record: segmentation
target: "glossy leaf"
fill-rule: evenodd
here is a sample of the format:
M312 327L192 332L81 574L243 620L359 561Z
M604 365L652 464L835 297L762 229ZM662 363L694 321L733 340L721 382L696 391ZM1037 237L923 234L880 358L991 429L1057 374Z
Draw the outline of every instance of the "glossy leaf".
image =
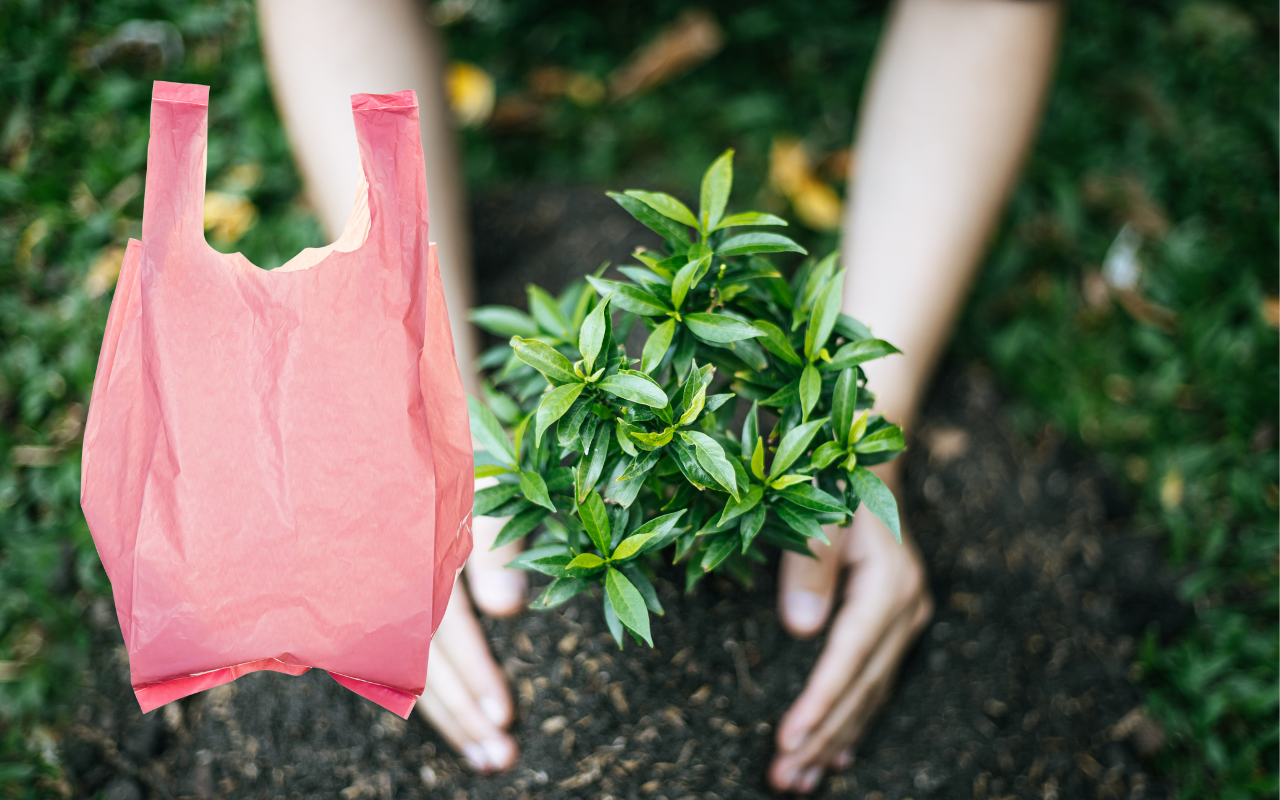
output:
M844 369L840 374L835 385L832 398L832 425L837 441L844 445L849 440L848 436L856 411L856 403L858 390L855 369Z
M813 437L827 421L826 417L800 425L794 428L783 437L780 443L769 472L770 477L781 475L789 467L804 453Z
M774 505L773 509L784 522L793 530L808 538L814 538L826 544L830 543L820 525L809 511L803 510L784 502Z
M533 506L515 515L503 526L490 549L492 550L519 539L532 531L549 513L548 509L538 506Z
M535 339L524 339L520 337L513 337L510 342L516 356L525 363L533 367L541 373L554 385L581 382L581 378L575 374L572 363L566 357L546 343Z
M741 454L744 459L751 459L755 449L755 442L759 435L759 403L753 402L744 421L741 433Z
M629 629L641 636L649 646L653 646L647 607L640 593L622 573L615 569L609 567L605 583L606 592L612 606L620 621Z
M622 561L637 555L648 541L659 534L653 533L648 533L644 534L636 534L628 537L622 541L614 551L611 557L610 561Z
M579 348L584 361L583 368L584 372L588 374L594 371L595 362L603 344L607 327L606 317L611 296L605 296L587 316L583 322L579 334Z
M625 194L641 201L659 213L675 221L696 229L699 225L698 220L687 206L677 199L666 193L637 190L627 190Z
M522 472L519 486L522 495L530 501L551 511L555 512L556 508L550 499L548 490L544 479L538 473L527 470Z
M746 492L742 494L740 499L731 498L723 510L717 523L722 525L739 516L748 512L756 506L763 498L763 487L753 484Z
M537 322L541 329L560 338L571 342L576 339L576 333L555 298L538 286L530 284L526 289L530 313Z
M795 352L786 335L781 329L772 323L765 320L755 320L753 324L762 335L759 341L767 350L788 363L798 366L804 363L800 356Z
M699 258L690 261L678 271L672 283L671 293L672 297L672 304L676 310L680 309L688 293L705 275L711 264L712 253L709 252Z
M498 420L490 410L473 397L468 396L467 400L471 434L490 455L513 467L516 466L515 452L510 441Z
M669 319L653 330L646 341L642 352L641 371L647 374L653 373L660 365L669 347L676 328L676 323L675 319Z
M780 252L795 252L807 255L807 250L789 238L778 234L759 232L751 232L737 235L725 240L717 250L718 254L724 257L761 253Z
M693 334L707 342L723 344L761 336L763 333L750 324L722 314L702 313L694 313L683 316L685 324Z
M500 483L500 484L475 491L473 506L473 516L485 516L491 511L511 499L521 489L517 484L509 483Z
M598 493L592 491L587 496L585 501L579 503L579 515L589 538L601 553L608 553L612 536L610 523L604 503Z
M828 440L817 447L814 452L811 458L811 462L814 469L819 470L824 469L845 453L845 448L840 442Z
M701 185L700 198L700 221L702 230L709 232L717 227L722 217L731 189L733 177L733 149L728 149L717 158L704 174Z
M887 342L877 339L863 339L842 345L831 358L831 362L824 367L828 369L844 369L886 356L901 353L898 349Z
M810 414L820 398L822 383L821 376L817 368L810 364L805 366L799 381L799 393L802 411L802 420L807 421Z
M843 300L843 290L845 271L842 269L833 276L816 298L806 332L804 354L811 363L817 358L819 350L825 346L833 328Z
M787 221L774 215L760 212L745 212L725 217L712 229L716 230L744 226L788 226Z
M764 437L759 437L757 445L751 459L750 464L752 472L758 480L765 480L764 464L766 449Z
M854 447L856 452L864 454L902 449L905 445L903 434L899 426L889 426L866 436L856 443Z
M865 467L857 465L854 470L848 474L848 478L861 503L865 506L893 532L898 543L902 543L898 508L895 497L881 479Z
M605 565L605 561L598 555L591 553L581 553L575 557L567 564L565 568L572 577L584 577L597 572Z
M671 219L657 212L645 203L638 199L624 194L613 192L605 193L644 225L668 240L687 243L689 239L688 229Z
M846 514L850 512L842 502L828 493L805 482L782 490L777 494L785 500L802 508L822 513L831 513Z
M738 537L730 535L721 535L714 538L709 546L704 552L699 565L704 572L709 572L721 564L736 548L739 541Z
M584 591L591 585L589 580L578 578L558 578L551 583L530 607L538 610L555 608Z
M721 486L735 498L739 497L736 483L736 477L733 469L728 461L720 444L710 437L703 433L682 431L678 434L685 442L695 448L698 462L714 479Z
M657 316L666 314L672 310L664 302L654 295L640 288L624 283L587 276L588 282L603 296L611 296L611 304L619 309L643 316Z
M540 331L535 320L523 312L511 307L493 305L476 307L468 313L468 318L480 328L495 335L506 338L514 336L531 337L539 335Z
M544 395L536 414L535 439L535 444L540 446L542 436L545 430L564 415L578 398L586 385L581 383L573 383L557 387Z
M762 503L755 506L745 514L740 525L740 536L743 544L742 551L746 552L763 526L767 515L767 507Z
M644 373L621 369L618 373L606 377L596 384L599 389L634 403L638 403L652 407L662 407L668 404L667 396L653 379Z

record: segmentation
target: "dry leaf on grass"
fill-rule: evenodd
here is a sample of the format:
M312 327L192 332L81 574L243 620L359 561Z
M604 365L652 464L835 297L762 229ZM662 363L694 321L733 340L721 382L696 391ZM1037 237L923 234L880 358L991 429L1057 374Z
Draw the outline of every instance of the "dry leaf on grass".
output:
M490 117L494 111L496 91L494 81L488 73L477 65L466 62L452 62L449 67L445 82L447 99L451 111L457 123L463 127L476 127L484 124Z
M97 297L102 295L113 288L117 281L125 253L125 248L117 246L111 246L103 249L95 259L85 279L84 288L89 297Z
M233 243L239 240L243 235L257 221L257 210L251 201L242 195L226 192L210 191L205 193L203 217L203 226L206 231L211 231L216 239L228 243Z
M701 64L719 52L724 43L723 33L718 23L709 13L699 10L688 10L647 45L635 52L629 60L615 71L609 80L609 96L615 102L649 90Z
M842 203L834 189L816 177L809 155L800 141L789 137L777 137L771 142L769 178L772 187L789 200L801 222L807 227L816 230L834 230L839 227L842 216Z

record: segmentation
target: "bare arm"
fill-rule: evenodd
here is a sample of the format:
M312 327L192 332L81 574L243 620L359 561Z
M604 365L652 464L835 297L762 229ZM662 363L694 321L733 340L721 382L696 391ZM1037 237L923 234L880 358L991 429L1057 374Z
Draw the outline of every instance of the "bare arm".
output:
M1060 13L1057 2L1013 2L1009 0L901 0L894 9L865 94L857 142L858 149L844 231L843 254L848 273L843 307L905 353L866 365L879 411L908 429L1032 138L1053 64ZM803 691L778 725L778 751L770 770L770 781L778 790L813 792L825 771L842 769L853 763L853 750L876 712L890 696L899 663L933 613L923 565L910 536L900 548L884 524L861 509L848 530L827 529L832 546L814 545L817 561L785 554L779 588L783 623L797 636L812 636L822 628L831 612L839 571L847 566L844 601L832 624L828 642ZM874 469L897 494L900 468L893 462Z
M381 0L375 3L343 2L339 0L263 0L258 4L263 44L278 107L306 185L307 196L332 239L340 234L353 205L359 168L349 97L356 93L388 93L412 88L418 95L428 188L431 238L438 243L440 266L459 366L467 392L476 395L474 364L477 336L465 317L472 304L471 257L455 139L447 113L442 81L442 53L434 27L422 17L422 5L408 0Z

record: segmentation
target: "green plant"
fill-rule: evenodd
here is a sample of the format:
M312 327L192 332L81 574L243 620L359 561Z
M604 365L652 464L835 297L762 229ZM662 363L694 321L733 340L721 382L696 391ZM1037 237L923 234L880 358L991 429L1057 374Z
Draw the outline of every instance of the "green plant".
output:
M861 502L900 536L897 505L891 492L866 466L889 460L903 449L902 431L868 410L873 399L859 364L899 351L839 311L844 277L835 254L803 264L788 283L762 254L806 251L784 235L731 229L787 224L776 216L755 212L723 215L732 183L732 149L718 158L703 176L698 216L671 195L634 190L609 196L666 241L667 254L634 253L640 265L618 267L627 280L604 280L604 267L555 298L536 286L529 286L529 315L509 307L481 307L472 312L473 322L510 340L480 358L505 392L485 384L486 405L469 398L473 436L486 451L477 455L476 477L499 480L476 494L474 514L510 518L497 537L495 548L544 527L536 543L511 565L555 578L533 607L551 608L602 583L604 616L621 648L624 628L652 646L648 613L663 614L643 557L674 547L673 563L685 559L688 590L709 571L722 570L750 584L752 561L764 561L759 541L809 555L808 539L826 540L821 525L844 522ZM637 318L648 331L637 369L624 344ZM735 423L739 397L752 403L742 423ZM770 430L760 408L777 415Z

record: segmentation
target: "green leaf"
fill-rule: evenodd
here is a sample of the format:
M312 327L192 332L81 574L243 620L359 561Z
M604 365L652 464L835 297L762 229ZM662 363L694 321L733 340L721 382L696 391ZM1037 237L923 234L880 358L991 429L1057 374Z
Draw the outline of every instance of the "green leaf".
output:
M549 609L561 605L588 588L591 582L585 579L577 578L558 578L548 585L542 594L530 607L536 610Z
M741 433L741 454L744 459L751 459L755 448L755 442L759 435L758 431L759 427L759 403L753 402L744 421Z
M522 562L518 567L527 568L557 578L570 577L567 567L573 558L568 555L552 555L538 558Z
M854 450L862 454L903 449L905 445L903 434L899 426L890 426L881 429L863 438L855 444Z
M841 313L838 317L834 330L839 335L851 341L873 338L870 329L858 320L848 315Z
M803 483L780 490L777 494L785 500L808 510L824 513L848 514L849 510L842 502L828 493L807 483Z
M607 590L603 597L603 613L608 629L618 645L620 651L623 649L624 637L624 630L620 619L619 619L610 599Z
M517 470L504 466L488 464L475 466L473 475L474 479L479 479L493 477L505 474L509 474Z
M645 476L660 460L661 454L659 450L645 452L634 459L617 479L617 481L626 481Z
M577 477L576 496L580 504L584 501L588 493L593 491L603 471L609 450L609 441L613 435L613 430L608 425L599 425L596 430L589 457L578 461L578 473ZM585 460L586 468L582 468Z
M513 432L513 438L514 442L513 446L517 461L521 458L523 438L532 417L532 415L526 415L516 426Z
M778 327L772 323L765 320L756 320L752 323L756 329L760 331L762 335L760 342L767 350L787 362L797 366L804 363L790 343L786 334Z
M787 221L779 217L770 214L758 212L745 212L724 217L710 230L716 230L742 226L788 226Z
M638 456L638 452L634 442L630 439L629 434L634 428L622 418L620 417L615 420L616 424L615 429L615 439L624 453L634 458Z
M600 552L606 554L610 552L609 545L612 536L610 523L604 503L599 494L593 491L587 495L585 501L580 503L578 510L584 527L590 539Z
M781 490L798 484L807 483L812 481L812 476L805 474L787 474L778 477L769 482L770 487L776 490Z
M770 477L781 475L804 453L813 437L827 421L826 417L800 425L794 428L783 437L776 453L769 473Z
M642 353L641 371L647 374L652 372L659 367L669 347L676 328L676 323L675 319L670 319L660 325L651 332L645 343Z
M520 337L513 337L510 342L516 356L525 363L533 367L545 376L554 385L583 382L573 371L573 364L566 357L546 343L535 339L524 339Z
M621 370L617 373L606 377L596 384L599 389L632 402L659 408L666 406L668 402L667 396L654 380L644 373L628 370Z
M895 497L879 477L863 466L856 466L854 470L848 474L848 479L861 502L865 506L893 532L898 543L902 543L898 508Z
M615 569L609 568L605 582L606 593L613 608L620 621L629 629L639 635L652 647L653 643L651 638L648 612L644 599L640 593L622 573Z
M515 515L503 526L490 549L495 549L509 543L517 540L532 531L550 513L547 509L537 506L533 506Z
M863 339L848 343L840 347L832 357L831 362L823 367L827 369L844 369L886 356L902 352L887 342L877 339Z
M508 338L512 336L533 337L541 334L537 324L529 315L514 308L503 306L492 305L477 307L469 311L468 318L480 328L495 335Z
M642 201L624 194L613 192L605 193L626 210L640 222L666 239L677 242L687 244L689 240L689 234L687 229L665 216L658 213Z
M815 538L826 544L831 544L811 512L800 509L788 503L778 503L773 508L777 515L792 529L808 538Z
M773 394L760 401L761 405L778 408L784 408L797 402L799 398L799 380L791 382Z
M830 335L843 301L843 290L845 271L842 269L833 276L816 298L810 318L805 338L805 356L811 362L817 359L818 353L825 345Z
M731 535L721 535L715 537L705 551L699 565L704 573L713 570L729 556L738 545L738 538Z
M542 330L566 341L573 341L575 337L574 330L557 301L543 289L533 284L529 284L526 288L530 312Z
M677 199L665 193L636 190L627 190L624 194L639 200L666 217L680 223L696 229L700 227L697 219L686 205Z
M753 484L742 496L740 500L731 498L725 507L719 519L717 524L722 525L739 516L748 512L756 506L763 498L763 487Z
M546 484L542 476L535 472L529 471L522 471L519 485L521 494L530 501L551 511L557 510L550 498Z
M649 292L629 284L587 276L588 282L603 296L611 296L612 306L643 316L655 316L664 315L672 311L665 303Z
M619 570L628 578L641 594L649 611L662 617L665 612L650 581L635 563L627 563L618 566Z
M678 467L688 481L699 489L705 489L717 484L716 480L698 461L696 448L688 444L681 437L673 437L670 443L671 454Z
M663 431L656 433L633 433L631 434L634 439L644 445L655 448L663 447L671 441L675 428L668 425Z
M518 463L511 443L494 414L474 397L468 396L467 400L471 434L489 454L513 467Z
M858 390L855 371L851 369L844 369L840 374L835 385L832 400L832 425L837 441L845 445L849 440L848 436L856 411L856 405Z
M734 393L718 393L718 394L707 396L705 400L705 410L708 414L713 413L736 396Z
M850 427L848 439L849 442L855 443L862 439L865 433L868 424L869 410L865 410L856 416Z
M811 462L814 469L819 470L824 469L828 466L845 452L844 446L839 442L830 440L823 443L816 448L811 458Z
M762 332L752 325L722 314L702 313L694 313L683 316L685 324L694 335L707 342L722 344L762 336Z
M621 542L615 550L611 557L611 561L622 561L635 556L647 542L658 534L654 533L649 533L645 534L638 534L628 537Z
M708 232L716 229L721 220L731 189L733 177L733 149L728 149L715 160L703 176L700 194L700 217L701 229Z
M647 552L659 549L669 543L675 536L671 536L676 524L686 511L682 510L656 517L640 526L631 536L646 535L652 533L656 538L647 540L642 552Z
M756 478L763 481L765 479L764 464L766 447L764 437L759 437L758 442L750 462L751 469Z
M504 483L476 491L474 495L473 516L484 516L510 499L520 490L517 484Z
M565 568L572 577L586 577L600 572L606 563L604 559L592 553L581 553L572 559Z
M557 387L544 395L536 414L535 445L540 446L542 436L547 427L562 417L579 397L585 387L583 383L574 383Z
M673 307L678 311L681 307L688 293L705 275L711 264L712 253L708 252L699 258L691 260L679 270L673 281L671 290Z
M584 360L584 372L589 375L594 369L595 361L603 344L607 326L605 319L611 296L605 296L587 316L583 322L579 335L579 348Z
M698 463L734 498L738 498L735 473L720 444L704 433L680 431L679 436L688 444L695 448Z
M568 414L569 415L562 418L558 427L558 436L559 444L563 447L567 447L577 439L584 420L589 412L591 403L585 399L576 404Z
M767 514L767 510L765 504L756 504L744 517L740 526L740 534L743 545L742 549L744 553L748 550L753 540L759 533L765 521Z
M799 381L799 393L801 401L802 415L802 421L807 421L810 414L820 398L822 383L821 376L817 368L810 364L805 366Z
M789 238L778 234L758 232L751 232L737 235L725 240L717 250L718 254L723 257L751 254L777 252L797 252L803 254L808 254L805 249Z

